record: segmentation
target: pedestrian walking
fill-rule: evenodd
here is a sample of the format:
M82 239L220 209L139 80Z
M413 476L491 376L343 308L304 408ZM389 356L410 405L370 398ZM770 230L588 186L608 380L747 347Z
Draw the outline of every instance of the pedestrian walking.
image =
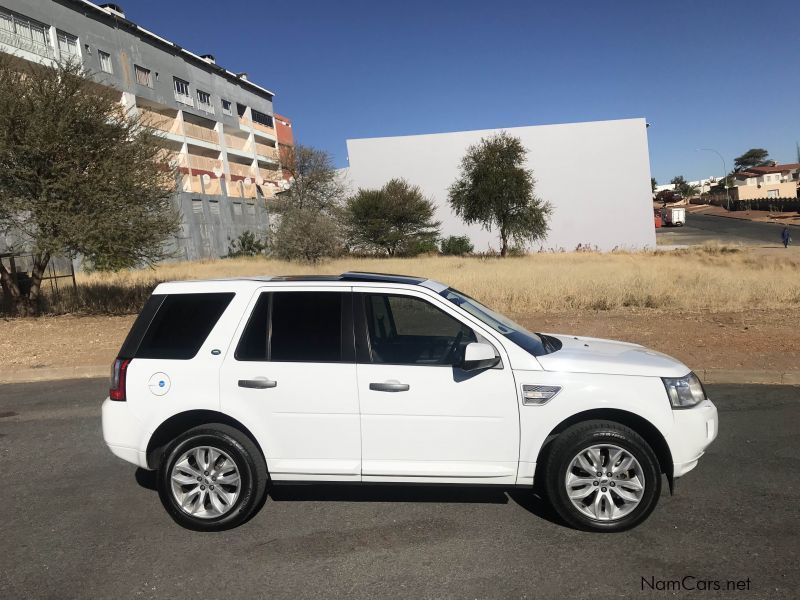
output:
M790 232L788 226L785 226L782 232L781 237L785 248L788 248L789 243L790 245L791 239Z

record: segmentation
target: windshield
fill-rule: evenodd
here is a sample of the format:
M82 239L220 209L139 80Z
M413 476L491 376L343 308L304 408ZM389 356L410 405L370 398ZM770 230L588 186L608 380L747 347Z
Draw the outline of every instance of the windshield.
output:
M549 338L529 331L515 322L483 305L472 298L452 288L448 288L440 293L444 298L461 308L530 353L535 356L547 354L555 349L550 347Z

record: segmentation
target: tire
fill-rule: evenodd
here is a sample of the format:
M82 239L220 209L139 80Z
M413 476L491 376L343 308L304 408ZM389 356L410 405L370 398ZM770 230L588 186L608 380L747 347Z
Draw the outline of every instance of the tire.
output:
M248 520L261 505L269 478L263 455L254 442L238 430L227 425L214 423L195 427L177 437L166 449L158 474L158 490L161 501L170 516L183 527L197 531L218 531L234 528Z
M662 477L658 459L649 444L632 429L615 422L595 420L579 423L568 428L553 441L547 455L544 475L546 493L554 509L567 524L576 529L599 532L619 532L633 528L645 520L654 509L661 494ZM596 468L599 463L602 470L592 471L587 467Z

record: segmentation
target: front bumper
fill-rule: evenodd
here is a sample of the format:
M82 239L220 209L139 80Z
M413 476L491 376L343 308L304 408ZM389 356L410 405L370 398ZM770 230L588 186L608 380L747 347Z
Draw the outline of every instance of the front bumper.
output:
M110 451L116 456L144 468L148 468L146 458L146 452L140 449L140 443L143 438L141 422L132 412L127 402L121 401L113 401L108 398L102 403L102 422L103 438Z
M673 410L674 427L670 442L673 459L673 477L677 478L683 476L695 467L708 446L716 439L718 432L718 412L714 404L709 400L705 400L694 407L687 409Z

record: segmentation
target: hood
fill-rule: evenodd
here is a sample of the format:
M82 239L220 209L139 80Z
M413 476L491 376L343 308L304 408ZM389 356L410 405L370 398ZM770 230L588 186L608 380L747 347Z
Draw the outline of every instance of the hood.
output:
M691 370L681 362L662 353L654 351L640 345L604 339L556 334L545 334L558 339L562 344L562 348L552 353L536 357L543 369L547 371L664 377L683 377Z

